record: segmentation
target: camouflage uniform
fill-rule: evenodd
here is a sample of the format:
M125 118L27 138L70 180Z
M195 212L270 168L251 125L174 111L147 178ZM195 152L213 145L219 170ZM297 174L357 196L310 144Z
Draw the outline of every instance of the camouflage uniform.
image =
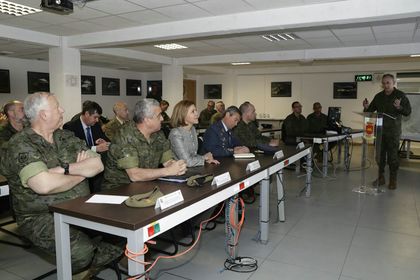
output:
M223 115L222 113L218 112L216 112L216 113L212 115L210 121L210 125L211 125L222 119Z
M8 142L11 137L18 132L10 123L11 122L7 122L7 124L3 126L0 127L0 148L4 143Z
M307 132L310 133L325 133L327 129L328 125L328 116L322 113L318 116L314 113L312 113L307 116L307 123L308 127Z
M396 179L399 162L398 151L401 132L401 115L407 116L411 114L411 106L409 101L403 92L395 88L394 90L390 95L386 95L384 91L377 93L374 98L365 111L368 112L372 112L385 113L396 118L395 120L383 115L383 125L380 158L378 163L379 167L379 173L383 175L385 168L386 162L388 162L390 171L390 178ZM393 104L396 98L401 100L400 105L401 107L398 111Z
M161 112L161 115L163 119L163 122L169 122L170 120L170 118L166 112Z
M9 142L5 156L0 165L0 171L7 178L10 188L14 211L19 232L36 246L51 254L55 254L55 243L53 214L49 212L48 206L90 194L87 179L67 191L48 195L41 195L34 192L27 184L28 180L32 177L51 168L59 166L65 162L76 162L77 153L83 150L87 150L92 153L81 140L73 136L71 132L63 130L56 130L53 135L54 144L48 142L30 128L25 128L22 132L13 136ZM106 242L92 240L87 234L76 228L70 226L70 238L73 273L77 273L89 266L100 267L115 259L123 253L122 248Z
M241 143L241 145L246 146L250 148L256 147L258 145L263 144L267 144L270 142L270 138L262 135L257 126L256 122L255 121L249 122L247 125L242 119L238 124L233 130L234 135L236 136Z
M303 115L296 117L294 113L291 113L291 114L287 116L282 125L282 139L285 144L290 145L296 145L297 143L296 138L305 134L307 130L307 121Z
M103 130L105 134L110 140L112 142L114 137L116 133L120 128L123 124L116 118L113 119L103 126Z
M200 112L199 121L200 126L207 127L210 125L210 121L212 116L218 111L214 110L214 109L210 111L206 108Z
M131 122L120 129L114 138L114 141L109 150L104 175L103 189L111 189L131 182L125 169L133 168L137 167L142 168L158 168L159 165L173 158L173 156L169 142L161 131L152 134L150 137L149 142L137 128L135 123Z

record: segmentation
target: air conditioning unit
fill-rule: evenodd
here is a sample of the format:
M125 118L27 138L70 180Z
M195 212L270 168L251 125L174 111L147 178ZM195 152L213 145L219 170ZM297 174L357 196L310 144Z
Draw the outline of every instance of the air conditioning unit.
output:
M44 11L56 13L61 14L69 14L73 12L73 3L69 0L41 0L41 7Z

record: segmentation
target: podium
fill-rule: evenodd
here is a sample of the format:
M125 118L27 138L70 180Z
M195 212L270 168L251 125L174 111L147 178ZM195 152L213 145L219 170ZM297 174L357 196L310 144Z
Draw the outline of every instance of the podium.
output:
M380 113L364 112L359 114L363 117L363 129L364 133L362 139L363 139L362 148L362 155L361 178L361 184L353 189L353 192L375 195L385 192L379 185L371 186L366 183L367 155L369 150L369 154L372 154L377 166L379 165L380 159L383 125L383 120L384 114ZM373 146L373 151L368 148ZM378 176L379 172L376 172L375 176ZM377 170L379 171L379 167Z

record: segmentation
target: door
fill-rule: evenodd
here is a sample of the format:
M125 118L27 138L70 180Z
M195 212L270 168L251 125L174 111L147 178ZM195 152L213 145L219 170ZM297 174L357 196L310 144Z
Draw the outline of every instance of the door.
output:
M195 105L196 103L196 81L194 80L190 80L184 79L183 84L183 98L184 100L188 100L194 102Z

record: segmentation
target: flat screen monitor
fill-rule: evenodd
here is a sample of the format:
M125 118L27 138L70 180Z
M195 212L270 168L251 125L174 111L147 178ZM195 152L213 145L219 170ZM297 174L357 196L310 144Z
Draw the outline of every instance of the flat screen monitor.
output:
M329 107L328 110L328 124L329 128L333 128L338 126L336 125L339 124L341 120L341 107Z

